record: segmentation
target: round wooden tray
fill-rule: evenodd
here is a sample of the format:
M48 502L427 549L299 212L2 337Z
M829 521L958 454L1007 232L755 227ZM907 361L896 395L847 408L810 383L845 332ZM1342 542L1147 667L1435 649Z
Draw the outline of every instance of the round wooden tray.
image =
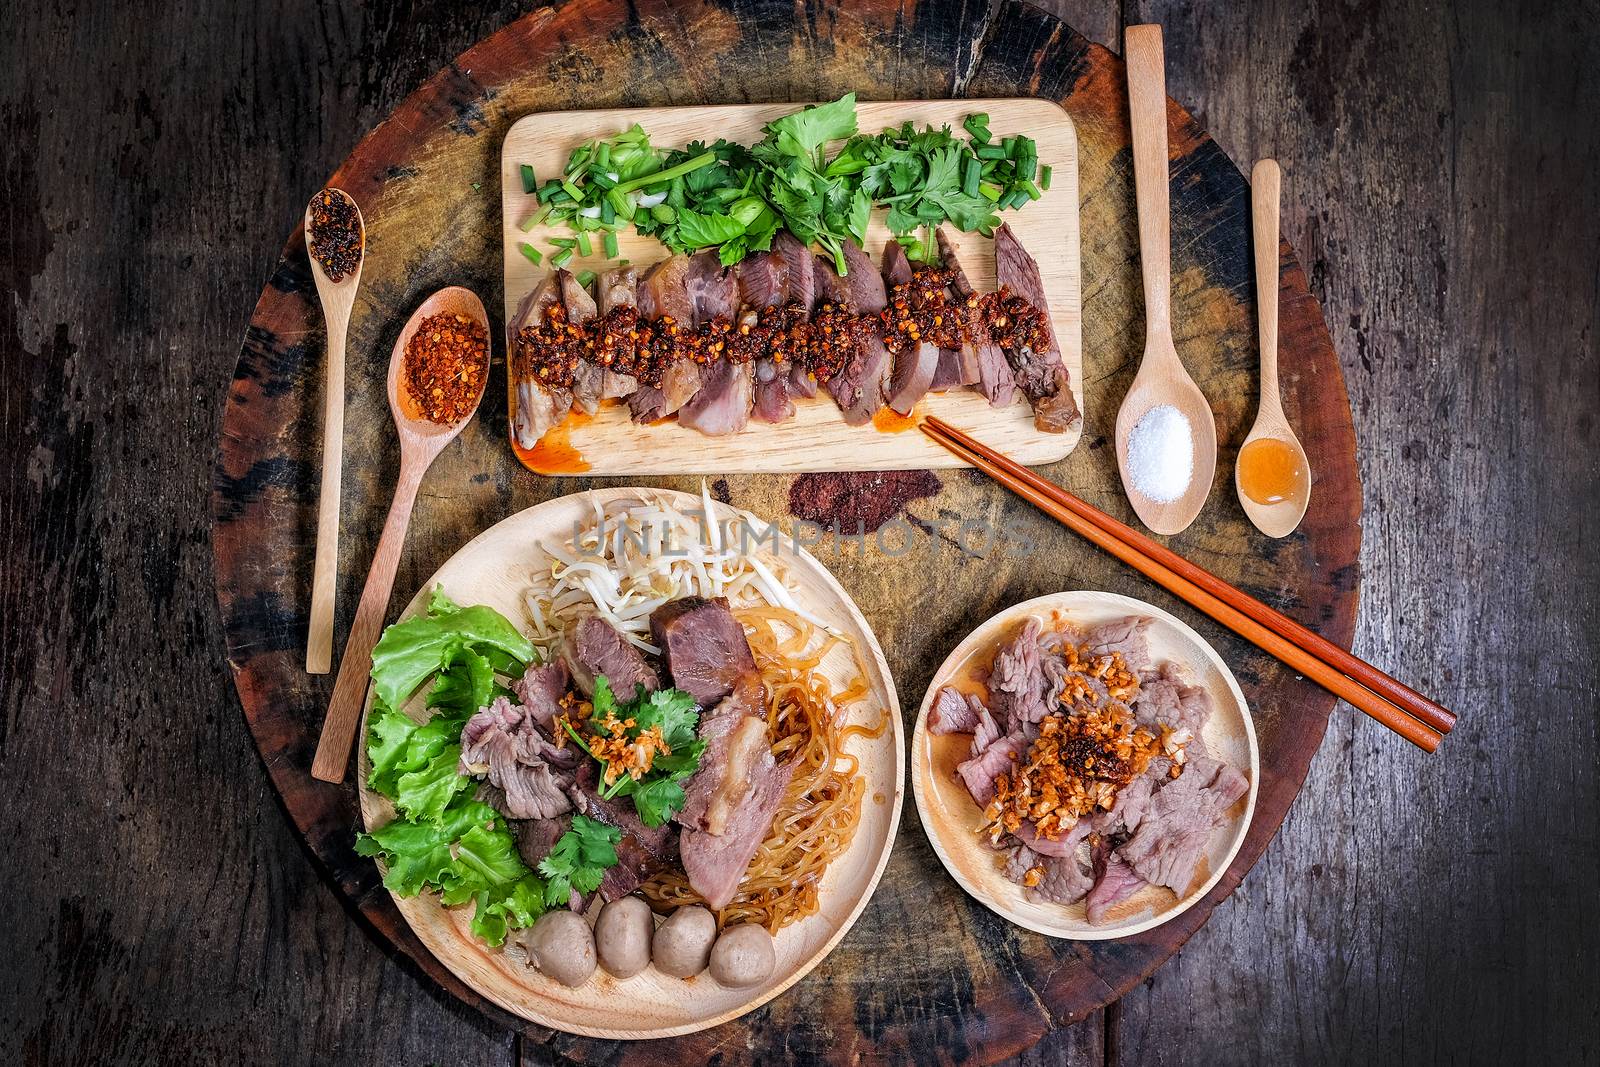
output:
M906 815L882 884L854 929L804 983L750 1015L696 1035L627 1045L557 1034L517 1020L476 995L428 953L396 911L371 862L355 855L356 789L314 782L308 770L331 679L303 673L315 523L323 330L300 232L292 233L259 299L227 400L212 504L218 592L231 663L247 721L287 812L334 883L377 932L442 987L575 1063L702 1064L731 1049L760 1062L994 1061L1030 1048L1050 1028L1081 1019L1141 982L1186 941L1261 856L1303 781L1335 700L971 472L713 477L716 494L758 514L883 528L889 536L814 550L852 594L884 646L901 692L921 693L942 659L974 625L1007 605L1061 589L1091 587L1134 595L1190 622L1231 664L1254 711L1262 758L1257 813L1240 853L1205 899L1169 923L1118 942L1065 942L1019 930L970 899L946 876L915 817ZM348 625L398 471L383 391L384 357L414 304L442 284L463 284L500 307L498 156L503 133L526 112L664 103L827 99L853 89L868 97L1037 96L1061 102L1078 126L1082 207L1086 429L1076 452L1044 473L1127 521L1108 434L1143 344L1123 62L1026 4L1005 4L980 28L984 6L869 2L743 20L717 3L578 0L531 13L470 50L406 100L329 179L359 200L368 222L369 253L350 331L338 634ZM1321 314L1289 245L1281 246L1281 358L1286 407L1318 476L1309 511L1296 535L1274 543L1256 534L1237 505L1228 472L1254 412L1256 367L1247 186L1238 170L1179 105L1168 105L1173 171L1174 318L1179 352L1215 406L1222 452L1211 497L1197 522L1171 545L1341 644L1354 633L1361 496L1347 395ZM414 589L469 537L523 506L606 482L544 479L527 473L506 448L505 416L492 404L436 462L422 490L397 583ZM1016 535L999 544L967 532L963 521ZM650 481L695 492L696 477Z
M393 899L397 908L433 956L476 991L522 1018L569 1033L633 1040L690 1034L744 1015L777 996L804 977L833 950L866 908L890 855L903 803L905 749L899 702L887 662L869 625L838 581L806 551L781 553L801 605L851 640L865 669L870 698L850 708L849 722L870 729L890 718L877 737L852 739L845 748L857 760L866 784L860 822L849 849L832 863L822 884L818 913L782 929L776 937L776 968L768 980L748 988L723 987L707 975L684 982L650 968L627 980L600 973L579 988L567 988L530 967L519 945L495 953L470 932L471 908L445 908L433 893ZM612 502L671 497L674 507L699 511L700 498L667 490L620 488L563 496L521 511L475 536L423 583L403 615L419 613L436 584L460 604L487 604L513 620L524 617L523 596L535 573L550 564L540 545L561 540ZM820 669L841 690L859 676L856 656L841 646L830 653ZM362 819L368 829L388 823L396 815L390 800L360 784ZM358 753L359 783L370 769L363 749ZM718 504L720 519L734 518L734 509ZM755 516L751 529L764 529L767 521Z

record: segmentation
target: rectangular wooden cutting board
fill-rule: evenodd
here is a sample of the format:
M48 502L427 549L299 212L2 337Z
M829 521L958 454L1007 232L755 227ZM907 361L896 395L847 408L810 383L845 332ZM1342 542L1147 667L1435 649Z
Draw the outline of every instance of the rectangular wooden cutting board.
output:
M939 468L965 465L911 427L910 420L881 418L861 427L848 426L825 391L813 399L796 398L796 417L776 426L753 421L742 433L711 438L670 421L648 426L631 422L624 404L606 404L592 417L574 413L531 453L510 442L524 464L543 474L639 474L784 472ZM1039 266L1050 305L1052 323L1080 410L1084 410L1081 339L1081 298L1077 142L1072 121L1056 102L1033 99L861 102L857 107L861 132L872 134L907 121L959 129L967 114L986 112L995 138L1021 133L1036 139L1040 164L1053 166L1052 186L1038 202L1002 214ZM548 269L531 263L518 249L523 241L548 254L550 238L570 234L565 227L540 225L525 233L518 226L536 208L536 197L523 191L520 167L530 163L541 180L561 174L571 150L592 139L611 136L638 122L658 147L679 147L691 141L723 138L749 144L761 139L764 124L800 108L802 104L741 105L535 113L518 120L506 135L501 154L506 323ZM1009 408L995 409L971 389L926 394L916 412L938 415L1025 464L1043 464L1065 458L1076 445L1081 431L1052 435L1035 430L1030 408L1020 395ZM995 288L993 241L951 229L964 269L980 291ZM618 232L619 257L643 268L670 254L658 241L629 229ZM867 251L877 264L890 234L878 209L867 232ZM572 259L568 269L601 271L608 263L596 239L593 256ZM508 425L515 425L515 382L508 373Z

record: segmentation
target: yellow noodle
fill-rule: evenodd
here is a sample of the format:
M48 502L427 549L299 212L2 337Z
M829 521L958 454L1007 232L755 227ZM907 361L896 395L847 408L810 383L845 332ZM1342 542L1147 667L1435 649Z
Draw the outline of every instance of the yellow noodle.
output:
M820 883L830 864L847 850L858 827L866 783L855 756L843 750L849 737L879 738L888 727L887 715L880 714L877 726L843 725L847 706L870 694L858 649L851 648L859 674L844 691L836 693L820 666L835 647L846 643L782 607L760 607L738 610L769 697L767 718L774 740L771 750L778 761L800 761L768 834L751 863L733 901L717 915L719 924L759 923L772 932L818 911ZM663 872L640 889L658 912L704 902L689 886L681 870Z

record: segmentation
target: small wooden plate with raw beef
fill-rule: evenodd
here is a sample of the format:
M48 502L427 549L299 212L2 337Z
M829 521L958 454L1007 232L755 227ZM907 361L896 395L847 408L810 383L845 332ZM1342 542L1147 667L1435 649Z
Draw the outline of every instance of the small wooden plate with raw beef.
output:
M901 811L905 755L898 698L880 646L847 593L820 563L757 518L702 496L652 489L607 489L556 499L518 513L481 533L440 568L378 643L360 759L363 833L356 850L377 860L398 908L429 951L479 994L523 1018L565 1032L611 1039L661 1038L713 1027L760 1006L802 978L838 944L866 906L887 863Z
M939 669L922 704L912 742L913 786L919 814L937 854L964 890L1013 923L1047 935L1084 940L1112 939L1148 930L1185 910L1215 886L1241 845L1253 814L1259 774L1257 741L1246 701L1228 666L1198 634L1172 615L1132 598L1083 590L1050 595L1020 604L988 620L957 647Z

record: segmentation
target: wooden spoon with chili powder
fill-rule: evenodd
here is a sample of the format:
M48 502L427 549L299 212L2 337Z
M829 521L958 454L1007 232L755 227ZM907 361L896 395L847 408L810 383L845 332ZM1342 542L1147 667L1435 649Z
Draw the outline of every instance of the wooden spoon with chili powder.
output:
M400 469L394 495L348 637L312 767L313 776L327 782L342 781L367 690L373 650L386 617L391 591L416 495L424 474L445 446L460 433L475 412L487 381L490 352L488 319L482 302L467 288L448 287L430 296L413 314L395 343L388 371L387 392L401 447ZM405 368L407 350L423 323L439 315L459 316L466 321L463 332L476 325L482 346L468 346L480 354L481 366L465 377L474 389L464 415L447 425L429 421L409 386Z

